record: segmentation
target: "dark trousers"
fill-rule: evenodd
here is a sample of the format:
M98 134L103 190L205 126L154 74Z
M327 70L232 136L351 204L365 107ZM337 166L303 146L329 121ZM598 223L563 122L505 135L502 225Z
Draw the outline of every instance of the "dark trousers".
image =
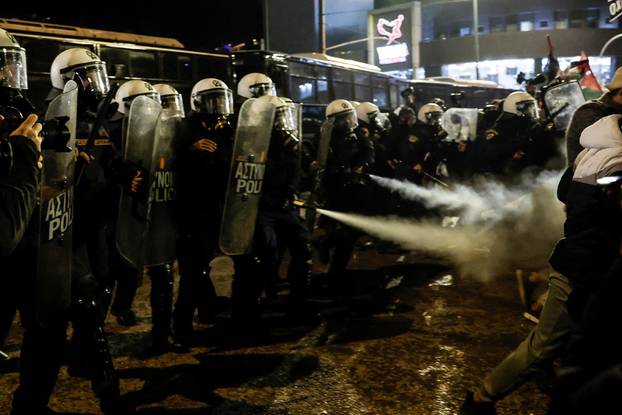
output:
M279 280L278 274L281 256L281 248L289 250L291 259L287 276L291 286L291 297L305 298L311 263L310 233L304 221L297 215L297 211L293 209L279 210L274 210L261 210L258 215L255 236L255 252L259 259L264 286L269 284L273 280Z
M49 399L53 391L65 351L66 341L66 316L65 311L61 311L45 314L45 325L38 319L35 284L36 278L36 261L32 260L37 256L34 251L26 250L14 253L9 259L2 261L0 268L2 272L3 291L7 294L6 299L10 298L5 311L14 316L15 309L19 310L24 333L21 350L20 363L20 382L13 398L13 414L35 414L42 413L46 410ZM9 318L5 315L7 323Z
M208 309L213 305L216 295L210 275L210 263L214 259L217 246L217 240L218 234L216 228L195 230L188 226L184 231L183 227L178 243L178 260L180 277L177 298L173 315L174 332L176 337L188 337L192 332L192 321L196 310L207 313L204 309Z
M152 313L152 335L153 343L155 346L168 344L168 338L170 334L172 305L173 287L173 283L172 264L166 264L162 265L149 267L148 271L151 281L150 301Z

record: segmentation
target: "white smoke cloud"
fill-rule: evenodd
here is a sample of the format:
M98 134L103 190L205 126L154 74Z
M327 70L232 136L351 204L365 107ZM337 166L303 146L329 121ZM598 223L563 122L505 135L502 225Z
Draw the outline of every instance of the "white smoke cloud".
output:
M526 177L519 186L509 188L497 182L480 183L476 188L458 185L450 189L438 188L426 188L410 183L373 176L375 182L398 193L404 198L419 201L429 208L437 208L461 216L460 225L454 228L447 228L432 220L418 220L391 216L375 217L322 210L318 212L381 239L393 242L409 250L421 250L439 254L448 258L465 274L486 280L493 276L519 268L539 268L545 266L554 244L561 236L565 217L563 206L555 196L560 173L544 172L537 176Z

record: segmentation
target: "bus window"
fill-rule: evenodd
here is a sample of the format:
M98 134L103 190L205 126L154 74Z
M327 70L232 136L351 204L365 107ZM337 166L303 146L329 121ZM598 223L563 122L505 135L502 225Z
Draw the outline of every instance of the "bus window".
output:
M315 103L314 94L314 80L312 79L293 76L292 75L290 84L291 86L291 97L293 101L298 102Z
M390 106L393 108L397 108L400 104L401 106L400 97L400 93L398 85L391 82L389 90L390 98Z
M386 78L382 77L375 76L372 77L373 89L373 103L380 107L389 107L388 92L388 83Z
M157 67L155 54L154 52L138 51L131 51L130 55L131 59L131 76L139 78L158 78L158 67Z
M24 38L16 36L21 47L26 48L27 60L27 68L29 72L42 73L48 73L52 62L59 52L58 42L49 40L41 39Z
M370 82L370 74L355 72L354 76L354 80L355 84L367 86L369 86Z
M330 101L329 93L328 88L328 81L319 79L316 81L317 87L317 98L316 102L319 104L328 104Z
M318 66L315 68L316 72L316 79L328 79L329 73L329 72L328 68L319 66Z
M177 55L172 53L164 52L161 53L162 69L162 78L167 79L178 79L177 72Z
M215 57L205 56L195 56L195 63L197 67L198 77L199 79L208 78L216 78L221 80L228 84L231 87L229 79L230 77L228 70L229 66L228 67L229 60Z
M192 80L193 78L191 59L189 56L179 55L177 61L178 75L178 79L185 80Z
M355 88L354 89L354 99L360 102L364 102L371 101L370 74L355 72L354 75Z
M352 73L346 70L334 68L333 67L332 74L333 81L352 82Z
M389 100L388 102L387 95L387 91L386 89L374 88L373 91L373 103L382 108L390 107Z
M183 80L193 80L191 60L189 56L166 52L161 54L162 64L162 78L166 79ZM208 73L205 77L211 77Z
M356 101L363 102L371 101L371 88L367 85L355 85L355 91L354 98Z
M106 63L108 75L117 78L123 78L128 76L129 62L129 50L103 46L100 48L100 58Z
M333 91L333 99L344 99L351 100L353 95L352 90L352 86L350 83L333 81L332 83Z

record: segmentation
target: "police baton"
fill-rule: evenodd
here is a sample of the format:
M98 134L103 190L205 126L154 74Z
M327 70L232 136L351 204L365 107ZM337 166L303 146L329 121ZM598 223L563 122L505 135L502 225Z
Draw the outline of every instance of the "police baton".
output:
M430 179L436 183L446 188L450 188L450 185L434 176L424 171L422 171L423 175Z
M90 131L84 151L89 157L94 145L96 135L102 126L105 119L108 115L109 109L120 85L118 83L114 83L111 87L98 110L94 123ZM80 183L81 179L88 163L79 158L77 162L79 163L75 183L76 188Z

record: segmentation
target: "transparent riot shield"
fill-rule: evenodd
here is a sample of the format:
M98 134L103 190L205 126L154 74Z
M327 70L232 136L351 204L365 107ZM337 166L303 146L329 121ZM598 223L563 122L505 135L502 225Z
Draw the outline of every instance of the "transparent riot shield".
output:
M561 131L565 131L569 124L573 115L577 108L583 104L585 100L580 84L576 81L571 81L558 84L547 89L544 95L544 100L549 116L553 121L557 130Z
M65 87L64 92L51 101L44 118L45 122L58 122L62 125L55 137L45 137L49 140L67 141L67 146L61 150L43 150L44 162L40 191L39 247L37 273L37 314L41 321L66 309L70 301L72 250L73 192L75 157L73 149L75 145L77 112L78 88L75 82L69 81Z
M443 130L447 132L447 140L456 142L465 141L471 141L475 140L477 134L478 110L477 108L451 108L444 112L440 122Z
M236 132L228 183L219 238L219 245L222 252L228 255L238 255L248 253L251 249L257 213L262 191L263 180L274 120L275 106L262 98L246 100L240 110Z
M176 259L176 245L177 233L174 219L175 181L174 173L172 169L174 160L174 143L180 134L182 118L178 115L172 115L163 111L157 122L155 130L155 139L153 148L151 180L148 215L148 228L146 232L145 247L145 258L144 265L149 266L160 265L172 262Z
M320 203L323 195L323 190L322 185L329 153L330 149L330 143L334 126L333 117L324 121L320 128L320 139L317 152L316 159L317 166L313 183L313 187L308 202L309 206L315 206ZM309 229L313 230L315 225L316 217L316 211L313 209L306 214L306 222Z
M161 104L145 96L139 96L133 100L127 117L124 121L123 151L125 160L147 171L149 176L147 181L142 183L147 189L151 189L151 184L153 180L153 172L155 168L153 164L154 146L156 134L156 128L161 111ZM141 200L133 195L123 192L120 197L118 218L116 229L116 245L121 256L129 263L135 267L141 269L145 259L145 239L148 227L149 207L148 196Z

